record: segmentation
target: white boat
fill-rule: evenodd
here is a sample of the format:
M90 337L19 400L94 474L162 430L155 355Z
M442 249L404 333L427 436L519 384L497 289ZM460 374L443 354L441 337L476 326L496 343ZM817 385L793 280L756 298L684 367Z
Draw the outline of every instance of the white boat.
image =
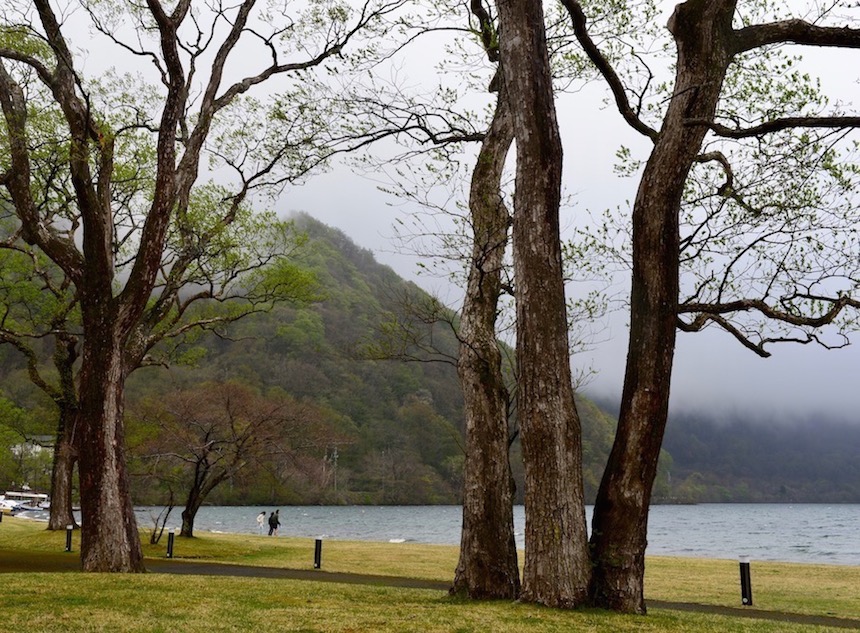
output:
M28 491L6 491L4 495L0 495L0 512L8 514L14 514L18 512L25 511L40 510L41 504L49 504L49 498L47 494Z
M7 514L13 514L19 510L21 503L13 500L7 500L4 495L0 495L0 513Z

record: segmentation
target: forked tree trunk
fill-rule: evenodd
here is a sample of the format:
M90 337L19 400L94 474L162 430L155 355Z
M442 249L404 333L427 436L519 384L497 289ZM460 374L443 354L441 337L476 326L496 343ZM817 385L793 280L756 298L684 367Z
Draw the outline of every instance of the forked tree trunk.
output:
M219 470L214 476L211 469L199 461L195 467L194 481L189 491L182 514L182 524L180 536L192 538L196 515L206 498L212 491L216 487L227 479L228 475L226 470Z
M509 459L508 414L508 393L504 383L495 326L500 293L503 260L508 240L510 217L500 192L505 160L512 141L511 121L504 96L500 93L493 120L478 156L471 183L470 206L474 240L468 284L461 316L458 373L463 392L466 418L466 439L462 527L460 555L451 592L477 599L515 599L519 594L520 584L513 524L513 484Z
M567 608L583 604L587 600L590 571L582 484L580 423L573 400L560 243L559 216L562 152L557 123L541 3L530 0L510 0L499 4L501 66L513 119L517 150L516 189L514 198L513 247L516 286L517 330L518 411L525 471L526 546L521 600Z
M705 125L691 125L690 120L712 120L730 58L731 22L736 2L723 0L692 0L677 6L669 25L679 47L675 89L664 123L644 171L633 209L633 266L630 339L621 408L616 436L595 504L591 543L594 566L592 596L594 605L623 612L644 613L644 563L649 505L668 413L671 371L675 347L679 265L679 213L685 183L707 130Z
M189 538L193 537L194 525L196 515L202 503L202 499L197 498L193 499L189 498L187 503L181 514L182 522L180 533L180 536Z
M103 327L98 334L85 334L84 349L80 374L79 409L77 428L82 515L81 538L81 558L83 571L120 572L145 572L138 529L131 501L124 448L123 395L125 377L120 346L109 327Z
M200 463L198 463L195 470L194 477L194 482L189 490L183 510L181 514L182 524L180 532L180 536L191 538L193 535L194 523L197 512L202 504L203 498L200 488L199 479Z
M203 502L202 482L205 478L205 474L202 470L203 466L199 460L195 467L192 483L190 487L186 498L185 505L181 514L182 524L180 532L180 536L191 538L193 535L194 523L196 514Z

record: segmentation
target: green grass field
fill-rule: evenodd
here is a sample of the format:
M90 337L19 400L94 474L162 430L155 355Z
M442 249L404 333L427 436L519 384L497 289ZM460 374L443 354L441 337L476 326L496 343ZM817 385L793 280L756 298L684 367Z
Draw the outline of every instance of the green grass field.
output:
M545 633L558 631L777 632L846 630L829 625L820 626L651 607L647 616L625 616L594 610L562 611L509 602L473 602L451 599L442 591L277 579L151 573L139 575L28 572L0 573L0 629L12 631L256 631L356 632L361 631L469 632L501 631ZM752 562L754 608L769 611L860 620L860 568ZM321 568L333 572L386 575L449 581L458 555L455 547L378 543L325 541ZM737 561L649 557L647 568L647 599L732 607L740 607ZM175 539L175 559L312 570L314 545L311 539L275 538L247 535L203 534L193 539ZM76 562L79 534L74 534L73 553L64 553L65 533L46 532L43 524L5 516L0 526L0 567L24 569L38 560ZM152 560L165 558L167 535L158 546L145 545L145 555Z

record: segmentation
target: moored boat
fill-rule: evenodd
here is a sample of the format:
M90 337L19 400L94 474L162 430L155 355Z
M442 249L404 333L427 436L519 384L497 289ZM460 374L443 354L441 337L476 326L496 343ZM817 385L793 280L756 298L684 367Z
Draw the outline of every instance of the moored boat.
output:
M37 511L45 509L49 507L49 498L47 494L28 491L6 491L4 495L0 495L0 512L7 514L14 514L25 511Z

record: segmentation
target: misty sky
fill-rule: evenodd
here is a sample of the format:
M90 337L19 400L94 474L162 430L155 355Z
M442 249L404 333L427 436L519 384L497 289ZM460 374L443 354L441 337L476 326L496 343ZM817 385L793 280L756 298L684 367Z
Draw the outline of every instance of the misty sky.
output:
M697 334L679 333L672 389L672 407L697 407L805 418L818 414L836 415L860 422L860 334L855 339L855 345L845 349L826 351L811 346L785 345L772 347L773 356L767 359L759 358L723 332L713 329ZM444 280L419 274L415 258L394 253L391 225L401 209L386 207L387 197L377 192L372 182L332 172L300 189L286 193L281 203L291 210L303 210L325 223L339 228L358 244L373 251L378 260L391 266L402 276L414 281L427 290L453 302L459 297L459 290L449 286ZM618 397L622 386L627 340L626 315L616 314L609 317L594 351L585 355L599 373L583 390Z
M827 351L811 345L784 344L770 347L771 358L761 359L724 332L715 328L694 334L679 332L672 388L672 407L737 412L774 419L812 420L822 414L860 423L860 332L854 338L854 345L844 349ZM562 226L569 225L586 207L596 211L625 204L635 196L636 178L618 178L611 172L615 154L621 142L646 157L650 145L625 127L616 112L601 105L601 91L590 87L583 92L561 98L558 108L565 145L565 191L575 197L574 207L562 210ZM455 305L461 293L441 279L417 275L416 259L394 253L391 225L397 217L410 213L408 206L387 207L392 198L379 192L375 183L339 169L316 179L305 187L286 192L278 204L282 211L302 210L341 230L400 274ZM598 373L583 391L620 398L627 344L626 314L616 313L607 317L594 351L573 359L574 365L592 365ZM825 88L854 92L857 84L825 53L815 66L824 70Z

